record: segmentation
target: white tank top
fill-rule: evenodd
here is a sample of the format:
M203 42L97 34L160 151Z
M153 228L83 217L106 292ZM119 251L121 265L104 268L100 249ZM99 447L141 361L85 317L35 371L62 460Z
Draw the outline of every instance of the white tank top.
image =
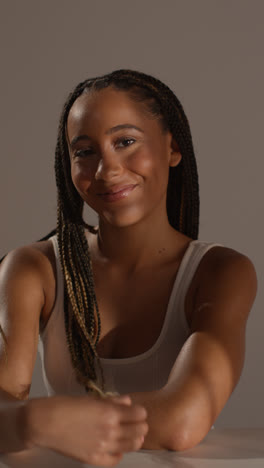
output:
M183 345L189 336L190 332L184 310L185 297L195 272L202 258L208 250L215 246L223 245L195 240L189 244L180 265L171 292L163 325L159 337L153 346L145 352L134 357L113 359L100 358L104 374L106 391L116 392L122 394L131 392L152 391L162 388L166 383L173 365ZM77 382L67 342L64 320L64 299L63 276L60 263L57 239L56 235L50 238L53 244L56 259L57 279L57 287L55 304L45 328L40 334L38 348L40 355L44 382L49 396L60 394L82 395L86 393L84 387ZM97 363L96 365L97 377L99 373Z

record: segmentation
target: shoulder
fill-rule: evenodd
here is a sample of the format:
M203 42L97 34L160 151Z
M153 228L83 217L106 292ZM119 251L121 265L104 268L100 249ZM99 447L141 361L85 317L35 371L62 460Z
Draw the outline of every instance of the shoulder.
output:
M56 261L53 246L50 240L37 242L13 249L5 256L0 265L0 282L3 287L10 286L23 283L27 283L28 288L30 284L34 290L41 289L45 298L43 306L43 313L51 308L55 300L56 284Z
M242 320L247 318L256 296L257 290L257 277L254 265L250 258L242 253L230 248L222 246L214 246L203 257L197 270L197 284L194 302L193 316L199 318L203 307L212 307L223 311L227 309L235 315L240 316Z
M222 246L213 246L205 255L201 262L200 277L200 287L205 281L212 280L209 282L214 282L217 277L225 285L227 282L224 275L228 275L229 283L231 287L244 279L251 280L250 283L251 287L256 286L256 281L257 281L255 268L253 263L249 257L242 253L230 248Z
M18 270L22 269L25 270L32 270L42 272L49 267L54 263L53 259L54 255L53 249L51 241L41 241L43 242L38 242L19 247L12 250L4 257L0 265L0 271L6 271L10 269L10 268Z

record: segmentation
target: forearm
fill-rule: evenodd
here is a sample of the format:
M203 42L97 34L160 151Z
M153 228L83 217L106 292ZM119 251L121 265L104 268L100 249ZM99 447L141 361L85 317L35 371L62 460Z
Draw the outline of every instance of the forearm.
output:
M0 390L0 453L18 452L30 448L31 444L27 437L29 433L27 423L27 410L28 400L20 400L14 397L2 390Z
M170 419L169 402L163 389L155 391L129 393L133 403L139 404L145 407L147 411L147 422L149 427L149 431L145 437L144 443L141 449L160 450L173 450L171 442L171 428Z
M166 386L159 391L147 392L137 392L129 394L133 402L140 404L146 408L148 416L147 421L149 428L142 449L151 450L167 450L182 451L197 445L206 435L210 429L211 425L211 416L209 413L208 401L204 392L193 395L192 384L190 380L187 384L176 390Z
M149 431L142 448L149 449L168 449L178 451L184 450L195 446L206 436L230 395L238 379L239 373L235 376L224 351L220 349L216 341L198 335L192 337L188 344L183 348L172 369L167 383L162 389L156 392L139 392L130 394L133 401L145 406L148 416Z

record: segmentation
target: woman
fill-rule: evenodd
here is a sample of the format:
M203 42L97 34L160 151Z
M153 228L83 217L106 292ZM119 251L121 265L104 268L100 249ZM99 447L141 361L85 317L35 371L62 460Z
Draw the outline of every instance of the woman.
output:
M12 422L20 442L6 441L12 451L32 446L44 446L89 463L111 466L119 461L124 452L141 448L183 450L198 444L210 429L239 380L244 360L246 321L256 295L257 282L254 266L248 257L232 249L216 244L198 241L199 203L197 171L189 125L181 105L170 89L158 80L145 74L129 70L119 70L110 74L80 83L66 101L60 121L55 162L58 203L57 229L37 243L15 250L7 255L1 267L2 329L6 339L6 351L9 361L6 367L4 350L1 351L0 386L8 396L23 399L23 403L13 403L13 411L20 411L26 431L22 431L18 423ZM39 332L44 378L50 398L28 399L33 368L36 356ZM98 227L85 224L82 215L85 202L98 213ZM6 410L6 418L10 417L11 409Z

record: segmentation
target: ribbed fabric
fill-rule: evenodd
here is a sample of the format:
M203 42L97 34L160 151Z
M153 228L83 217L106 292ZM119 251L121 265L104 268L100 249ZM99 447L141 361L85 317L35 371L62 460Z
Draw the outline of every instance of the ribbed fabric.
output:
M170 296L164 321L159 337L153 346L145 352L136 356L122 359L110 359L100 358L105 378L106 390L122 394L131 392L156 390L162 388L166 383L173 365L182 347L190 333L184 311L184 301L189 285L202 258L207 251L215 246L222 246L221 244L211 243L194 240L189 245L179 267ZM38 348L42 364L43 377L48 395L63 394L81 395L85 394L85 390L76 380L67 343L64 320L64 310L63 277L59 257L57 239L56 235L51 238L56 258L57 280L56 300L47 325L40 335Z

